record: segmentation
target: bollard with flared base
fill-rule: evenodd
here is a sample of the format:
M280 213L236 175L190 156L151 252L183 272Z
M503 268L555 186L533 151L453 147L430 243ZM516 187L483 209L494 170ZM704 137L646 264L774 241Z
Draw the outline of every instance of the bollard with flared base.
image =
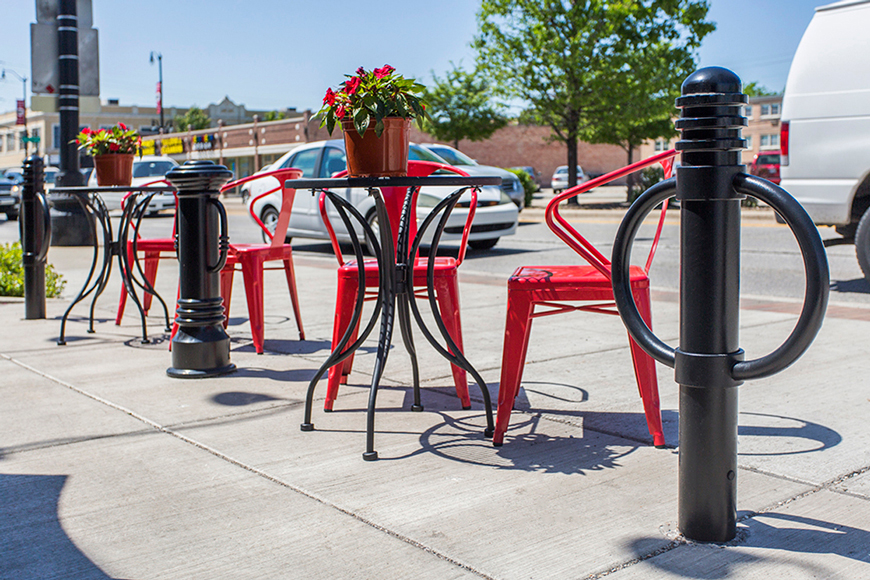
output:
M236 367L230 361L230 339L223 326L225 317L220 292L220 272L226 262L228 247L226 211L219 199L220 188L231 179L232 173L225 167L209 161L190 161L168 173L166 179L177 189L178 205L176 217L179 271L179 295L175 321L178 327L171 344L172 365L167 371L167 375L178 378L206 378L234 371Z

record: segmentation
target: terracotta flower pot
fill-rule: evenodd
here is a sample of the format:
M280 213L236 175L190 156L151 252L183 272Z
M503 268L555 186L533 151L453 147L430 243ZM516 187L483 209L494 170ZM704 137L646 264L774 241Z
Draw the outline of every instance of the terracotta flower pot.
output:
M377 137L372 122L363 136L358 135L351 119L342 120L346 150L348 175L352 177L391 177L407 175L410 132L410 119L395 117L383 118L384 130L381 137Z
M132 181L132 167L134 158L134 154L105 154L94 156L94 160L97 183L101 186L119 186L130 185Z

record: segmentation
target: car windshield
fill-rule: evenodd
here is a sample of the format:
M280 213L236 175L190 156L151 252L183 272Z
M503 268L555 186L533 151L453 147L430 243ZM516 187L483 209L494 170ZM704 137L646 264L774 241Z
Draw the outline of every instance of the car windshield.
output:
M478 165L475 161L463 153L446 147L431 146L431 148L436 154L444 159L452 165L457 166L469 166Z
M44 182L47 183L55 183L55 180L58 172L54 171L48 171L44 172Z
M427 161L442 164L446 163L450 164L451 163L447 160L425 148L414 144L409 145L409 160L422 161Z
M767 154L765 155L759 155L757 162L759 164L780 164L780 156L772 154Z
M171 161L143 161L141 162L134 162L133 171L133 177L136 178L149 177L164 176L176 166Z

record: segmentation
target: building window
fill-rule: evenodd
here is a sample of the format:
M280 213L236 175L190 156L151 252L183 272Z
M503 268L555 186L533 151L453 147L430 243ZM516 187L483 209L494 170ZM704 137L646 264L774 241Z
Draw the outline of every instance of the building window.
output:
M657 151L664 151L668 149L669 141L665 141L665 140L660 139L655 141L654 146L654 150Z
M60 148L60 128L59 124L52 124L52 149L59 150Z
M745 137L746 145L746 149L752 150L752 136L750 135L746 136Z
M760 140L760 149L779 149L779 134L768 134L766 135L761 135Z
M16 136L14 132L6 133L6 147L7 151L12 151L16 150Z
M753 115L752 112L753 108L752 105L746 105L744 109L744 114L747 119L751 119Z
M780 103L772 103L770 104L765 104L761 105L761 117L770 116L779 116L780 112Z
M4 145L2 135L0 135L0 152L3 152L4 148Z

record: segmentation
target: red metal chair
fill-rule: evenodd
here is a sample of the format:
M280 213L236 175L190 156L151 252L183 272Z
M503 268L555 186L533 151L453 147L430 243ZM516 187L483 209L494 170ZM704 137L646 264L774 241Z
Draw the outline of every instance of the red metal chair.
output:
M476 207L476 192L472 191L472 199L457 257L433 256L426 258L415 257L413 272L413 283L415 296L426 299L427 269L430 260L434 260L434 282L437 302L448 333L460 351L463 350L457 269L464 259L468 236ZM344 261L336 236L326 212L325 195L321 194L319 201L321 215L327 228L335 254L339 262L337 292L332 344L333 348L339 343L351 321L359 285L359 274L356 260ZM346 384L354 360L352 355L344 361L329 369L327 394L323 409L331 412L341 384ZM400 187L382 187L381 191L386 205L394 241L398 239L398 227L402 205L408 189ZM452 166L422 161L408 161L408 175L412 177L424 177L441 170L467 177L466 172ZM455 388L463 409L469 409L471 405L467 384L466 371L452 364ZM379 270L376 260L365 260L365 288L377 288L379 284ZM416 218L411 218L409 239L413 240L416 233ZM377 292L366 290L365 301L377 299ZM412 199L411 215L416 217L416 199ZM350 342L356 341L359 323L350 337ZM342 172L335 177L342 177L347 172Z
M142 273L153 289L160 259L177 259L175 241L176 221L173 216L173 225L171 237L167 238L141 238L138 233L138 227L134 228L134 234L135 240L127 240L126 248L128 264L132 265L136 262L137 254L143 254L140 263L144 262ZM125 285L122 283L115 324L120 326L124 313L128 294ZM142 307L147 316L152 302L153 294L145 289L142 299ZM146 183L144 186L163 185L171 185L164 179ZM128 201L130 194L128 193L122 200L122 210Z
M670 176L675 151L671 150L610 173L565 191L551 200L546 208L546 222L554 233L589 263L588 265L528 266L517 269L508 281L508 302L496 423L493 445L502 445L521 380L526 357L532 319L544 316L577 310L581 311L617 315L611 284L610 261L572 227L559 213L558 206L564 200L659 162L664 166L666 178ZM642 398L648 427L656 447L665 446L660 410L657 381L654 360L630 338L633 363L640 394ZM630 278L635 301L646 324L651 325L649 282L648 274L659 240L667 208L666 200L662 207L652 247L644 267L631 266ZM536 304L544 308L536 312ZM580 305L565 302L585 302Z
M294 168L286 168L254 175L228 183L220 191L226 191L249 181L266 177L272 177L278 180L279 185L257 196L249 202L248 207L252 217L271 241L267 244L230 244L226 266L221 273L221 295L224 299L225 315L229 317L234 272L239 269L243 272L253 344L258 355L264 352L264 317L263 276L264 270L283 269L285 273L300 340L304 340L304 332L299 307L292 256L292 248L285 240L295 195L295 189L284 187L284 181L301 178L302 171ZM280 189L282 193L282 205L274 233L254 213L254 202L259 199ZM282 261L282 266L271 268L264 267L264 263L269 261Z

